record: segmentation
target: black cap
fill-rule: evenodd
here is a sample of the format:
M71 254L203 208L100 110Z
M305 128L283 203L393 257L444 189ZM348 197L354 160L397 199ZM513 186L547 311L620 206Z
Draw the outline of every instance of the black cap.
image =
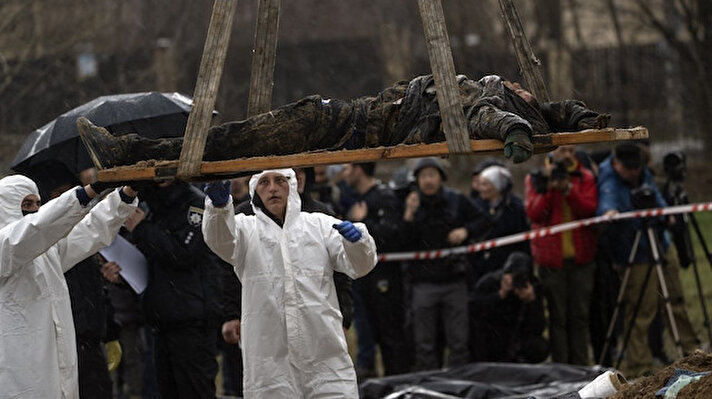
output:
M420 171L424 168L428 167L432 167L436 168L439 172L443 181L447 181L447 176L441 164L437 158L431 157L427 157L429 158L424 158L419 161L414 169L413 174L416 179Z
M515 251L510 254L504 264L503 269L503 273L524 274L530 274L532 269L531 266L531 258L528 254L519 251Z

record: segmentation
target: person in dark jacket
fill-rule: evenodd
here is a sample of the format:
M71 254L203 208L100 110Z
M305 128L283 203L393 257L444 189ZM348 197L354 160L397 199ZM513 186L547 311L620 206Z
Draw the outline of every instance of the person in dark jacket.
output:
M466 275L469 265L465 256L458 255L428 260L416 260L407 262L406 270L412 283L412 308L414 323L413 327L416 350L416 368L420 370L436 369L443 354L436 350L438 323L443 323L446 343L449 350L448 365L452 367L467 363L469 358L468 341L468 312ZM436 158L424 158L418 162L414 170L418 189L410 193L406 199L403 216L405 247L409 250L430 250L463 245L469 237L475 235L475 222L477 211L468 198L461 193L443 186L446 176L443 168Z
M477 234L470 237L470 242L477 242L505 236L530 230L522 199L512 193L511 172L502 166L493 165L484 169L478 176L478 197L473 201L479 212L474 230ZM475 253L470 259L473 268L472 273L475 282L485 274L503 267L505 262L512 251L518 251L530 254L529 242L522 242L504 247L493 248Z
M474 298L471 304L476 320L471 338L476 340L474 361L493 361L535 363L544 361L548 355L548 344L543 335L546 325L542 296L537 281L533 276L530 256L522 252L512 252L502 269L490 272L480 278L474 289Z
M345 101L313 95L264 114L256 115L246 120L226 123L209 129L203 160L210 161L265 155L283 155L318 150L359 148L445 141L433 77L426 75L407 81L401 81L374 96ZM470 138L485 138L498 139L504 141L504 155L516 162L522 162L530 158L533 150L531 139L532 134L606 127L610 116L589 110L579 101L568 100L559 102L539 103L529 92L497 75L486 76L477 81L458 75L459 92ZM80 118L82 138L89 149L97 155L103 167L131 164L148 159L178 159L182 146L182 138L152 140L133 134L117 137L112 136L104 129L91 126L86 119Z
M470 199L474 202L479 200L479 177L480 173L489 167L494 165L505 166L503 162L499 159L494 157L487 157L476 164L472 171L471 176L471 184Z
M147 258L149 265L149 283L142 297L142 308L145 319L155 330L155 357L157 377L162 398L214 398L216 393L215 380L217 372L217 333L222 314L220 299L221 279L223 275L216 257L204 243L201 230L204 199L204 194L187 183L179 181L169 181L157 184L142 194L142 199L149 206L149 212L134 226L130 226L132 237L138 248Z
M368 320L367 324L375 342L380 346L385 375L401 374L409 371L404 335L405 311L401 262L384 262L378 264L370 273L354 282L354 286L363 301L365 314ZM356 202L347 213L347 219L354 221L359 221L365 224L375 241L379 252L392 252L400 249L401 245L398 239L402 230L402 205L393 192L374 177L376 163L362 163L345 165L345 182L357 192Z
M637 231L643 229L643 219L629 219L613 222L604 233L610 238L612 259L622 275L625 267L630 268L623 299L626 303L624 325L628 326L633 315L633 308L637 305L637 314L629 332L630 337L621 369L626 370L626 375L639 376L651 370L653 358L648 342L649 327L655 317L660 303L658 274L653 271L646 282L645 276L652 261L651 243L643 230L632 263L628 263ZM632 193L637 189L643 189L650 195L652 204L645 204L644 207L666 207L667 203L655 185L651 171L647 168L643 151L639 146L631 143L618 144L611 156L601 164L598 182L599 201L596 213L600 215L612 216L620 212L632 211L636 208ZM662 272L667 286L669 304L672 310L679 335L680 343L685 354L691 353L699 346L699 342L686 310L684 295L679 277L680 268L674 248L670 248L669 236L665 231L663 220L651 218L650 225L659 241ZM673 222L674 218L668 217L667 223Z

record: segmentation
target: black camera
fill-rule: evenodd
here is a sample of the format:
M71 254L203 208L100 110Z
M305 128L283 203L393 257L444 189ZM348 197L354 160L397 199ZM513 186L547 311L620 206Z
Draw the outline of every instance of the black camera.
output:
M566 165L563 160L556 160L549 154L548 159L550 163L553 167L551 171L550 178L552 180L558 181L568 179L569 175Z
M642 209L648 209L656 207L656 201L655 190L649 185L646 183L639 187L631 190L631 201L634 208L639 210Z
M686 168L686 157L684 153L680 151L673 151L666 154L663 158L663 167L666 174L670 180L675 181L683 181L686 176L687 171Z
M558 161L554 162L554 167L551 172L550 178L553 180L565 180L567 179L569 174L568 173L566 165L561 161Z

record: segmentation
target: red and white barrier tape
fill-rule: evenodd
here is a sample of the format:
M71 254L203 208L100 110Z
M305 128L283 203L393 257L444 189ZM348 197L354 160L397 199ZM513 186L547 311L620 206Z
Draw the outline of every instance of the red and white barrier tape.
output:
M626 212L617 214L611 217L601 216L569 222L547 227L532 230L464 246L427 251L384 253L378 255L378 262L435 259L458 254L473 253L494 248L555 234L574 229L617 220L659 216L712 210L712 202L706 203L700 203Z

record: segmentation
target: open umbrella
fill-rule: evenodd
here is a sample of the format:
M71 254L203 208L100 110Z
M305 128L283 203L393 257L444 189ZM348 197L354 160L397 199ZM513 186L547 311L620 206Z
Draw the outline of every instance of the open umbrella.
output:
M76 173L93 165L91 160L79 137L75 120L80 116L85 116L96 125L104 127L115 135L134 133L151 138L174 137L183 135L193 100L185 95L178 93L145 92L143 93L120 94L99 97L61 115L51 122L32 132L22 145L11 165L12 169L21 173L27 172L38 164L50 160L58 160L65 164L71 172Z

